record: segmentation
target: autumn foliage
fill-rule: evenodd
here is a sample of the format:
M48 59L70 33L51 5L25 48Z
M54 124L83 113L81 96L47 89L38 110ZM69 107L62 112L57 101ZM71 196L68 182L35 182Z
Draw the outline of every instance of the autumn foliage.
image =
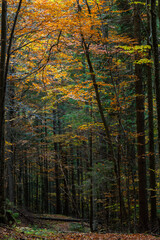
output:
M83 219L89 222L91 231L99 231L103 229L107 232L113 231L122 232L126 231L131 232L159 232L158 220L159 216L159 178L160 131L158 87L156 77L157 64L156 57L158 53L157 45L152 46L152 31L156 34L154 43L159 35L154 29L153 21L157 21L158 17L151 19L149 13L158 7L149 1L142 1L114 0L110 1L96 0L23 0L20 8L17 12L18 5L21 1L8 0L6 34L6 57L9 65L4 70L8 69L6 76L6 90L4 87L5 103L4 115L5 129L4 133L5 139L4 158L1 165L1 177L4 182L3 186L7 201L20 208L22 206L32 212L50 214L56 213ZM159 239L148 235L80 234L69 234L54 235L51 239L97 239Z

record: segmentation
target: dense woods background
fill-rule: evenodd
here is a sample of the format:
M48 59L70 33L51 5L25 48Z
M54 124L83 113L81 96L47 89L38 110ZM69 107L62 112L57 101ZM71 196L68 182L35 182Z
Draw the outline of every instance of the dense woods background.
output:
M96 230L97 223L101 223L109 231L158 231L158 219L160 215L159 165L160 147L160 111L159 56L158 47L159 35L160 1L150 0L133 1L129 0L56 0L19 0L1 0L1 50L0 73L0 214L1 223L6 221L6 202L12 202L15 206L22 207L36 213L55 213L90 220L91 231Z

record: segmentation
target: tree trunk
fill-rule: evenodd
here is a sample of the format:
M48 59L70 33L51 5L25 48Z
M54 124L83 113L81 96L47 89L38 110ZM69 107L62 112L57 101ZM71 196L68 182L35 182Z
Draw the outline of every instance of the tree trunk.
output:
M120 207L119 211L120 215L120 220L121 232L123 228L123 203L122 198L121 183L121 156L122 152L121 154L120 139L120 135L119 133L118 140L118 147L117 166L118 181L118 185L119 201ZM127 217L126 215L125 217Z
M156 6L156 0L152 0L151 3L151 20L152 38L153 51L154 65L154 76L155 80L156 94L157 112L157 116L158 130L158 138L159 154L160 156L160 93L159 95L160 91L159 74L159 60L158 45L157 28L157 23Z
M67 188L69 187L68 183L69 185L68 172L67 165L68 167L68 161L67 156L63 156L63 160L64 168L63 166L64 176L64 215L68 216L69 214L69 189Z
M58 143L55 142L54 144L55 158L55 176L56 192L56 214L60 214L61 212L61 200L60 185L60 181L59 176L60 174L58 158ZM58 123L57 122L58 114L56 110L53 110L53 134L56 135L57 131L57 127Z
M19 170L18 177L17 192L17 203L20 208L22 205L22 184L23 172L22 174L23 165L22 158L23 160L22 155L18 156L20 157L19 162Z
M0 115L0 222L5 222L5 189L4 184L5 178L4 180L5 162L4 149L5 145L4 134L5 123L4 119L5 111L5 105L6 87L6 83L9 66L10 54L10 52L12 44L14 32L21 6L22 2L22 0L20 0L18 6L13 23L9 40L8 48L7 53L7 58L6 58L7 38L7 0L2 0L2 5L1 3L2 8L1 15L1 45L0 66Z
M83 162L83 155L81 150L80 155L80 185L82 186L80 192L80 196L81 196L80 200L81 204L81 214L82 220L85 216L84 209L84 194L83 185L84 177Z
M48 213L48 192L49 188L48 187L48 155L47 140L48 132L47 134L47 129L46 114L46 105L45 108L45 121L44 123L45 125L44 140L45 138L44 142L45 140L44 147L44 189L45 187L44 194L44 209L45 213Z
M159 27L160 25L160 0L158 0L158 13L159 23Z
M74 154L74 148L72 144L71 143L70 150L70 154L71 170L71 193L72 197L71 195L72 205L72 215L74 216L78 216L77 201L76 192L77 194L76 190L75 181L76 177L74 167L75 169L75 164L74 166L75 161L73 160L77 157Z
M5 162L4 149L5 145L4 134L5 120L4 122L5 104L6 86L5 71L6 51L6 45L7 39L6 41L7 31L7 2L6 0L2 0L2 4L1 23L1 45L0 74L0 222L4 223L5 221L5 185L4 187L5 179Z
M153 112L153 95L152 88L153 90L152 77L152 66L150 65L148 66L147 67L147 75L148 95L148 106L149 126L149 155L150 175L150 194L151 214L151 227L152 231L155 230L157 217L156 202L156 183L155 164L155 158L154 139L154 131ZM149 38L151 30L150 25L150 16L149 12L150 10L149 3L150 5L150 0L147 0L147 15L148 29L147 44L150 45L150 40ZM151 58L151 50L149 50L148 57L150 60Z
M139 189L139 231L146 231L148 228L148 209L147 200L147 196L146 169L145 148L145 140L144 119L144 94L143 89L142 70L142 66L138 64L135 64L135 74L137 79L136 80L135 86L136 98L136 116L137 138L137 149L138 167ZM140 15L141 13L140 8L140 4L135 4L134 11L134 25L135 37L139 46L141 43L141 20ZM137 61L139 58L138 53L135 57Z
M26 209L28 209L29 205L29 201L28 194L29 194L28 189L28 163L27 154L27 150L25 150L25 158L24 162L25 160L24 167L24 204Z
M93 166L93 149L92 134L92 129L90 129L89 134L89 140L88 138L89 146L89 163L90 179L90 228L92 233L95 229L94 228L93 220L94 222L94 211L93 196L93 178L92 174L93 168L92 170ZM91 110L90 108L90 113L89 113L92 120L92 104L90 104Z
M8 91L9 107L7 117L8 118L7 125L7 133L8 141L10 144L10 146L8 146L9 150L7 165L8 173L8 197L10 201L10 202L14 203L14 184L15 186L14 179L14 168L15 162L14 153L15 149L14 142L14 137L15 131L14 126L14 122L15 112L14 114L15 103L14 99L15 95L15 87L13 82L11 81L9 82Z

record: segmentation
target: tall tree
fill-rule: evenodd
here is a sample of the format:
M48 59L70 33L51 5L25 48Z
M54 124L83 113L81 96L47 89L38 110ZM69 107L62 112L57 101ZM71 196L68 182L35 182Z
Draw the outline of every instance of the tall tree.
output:
M147 75L148 95L148 112L149 120L148 118L149 124L149 150L150 176L150 194L151 214L151 225L152 231L156 229L157 212L156 199L156 183L155 164L155 149L154 144L155 146L154 139L154 126L153 115L154 117L153 110L153 93L152 72L152 68L151 64L147 66ZM150 0L147 0L147 21L148 29L147 44L151 46L150 37L151 30L150 23L151 22L150 15ZM151 59L151 49L149 49L148 58Z
M55 185L56 197L56 214L60 214L61 212L61 200L60 183L60 177L59 160L58 143L56 142L54 143L55 159L55 183L56 187ZM58 114L58 110L57 109L53 109L53 134L56 135L58 131L57 131L59 119L57 118L59 118Z
M4 149L5 143L4 134L4 130L5 124L4 126L5 119L4 121L5 105L6 87L5 70L6 64L5 66L6 58L7 36L7 2L6 0L2 0L2 4L1 23L1 53L0 72L0 222L4 222L6 221L5 210L5 185L4 187L5 179L5 162Z
M156 4L156 0L152 0L151 3L151 22L152 40L153 49L154 67L154 77L155 81L156 95L157 113L158 132L158 138L159 152L159 156L160 154L160 93L159 95L160 90L159 73L159 61L158 44L157 27L157 23Z
M9 66L10 59L10 55L15 29L19 13L21 8L22 0L20 0L17 9L13 23L9 40L8 49L7 46L7 0L2 0L2 4L1 23L1 47L0 78L0 107L1 105L0 112L0 220L1 222L5 222L5 189L4 185L5 163L4 149L5 145L5 138L4 134L5 122L5 106L6 88L7 78Z
M146 231L148 228L148 208L147 195L146 168L145 147L145 139L144 118L144 98L143 83L142 70L142 66L138 64L135 64L135 70L136 80L135 84L136 100L136 115L137 137L137 149L138 167L139 189L139 230L142 231ZM140 44L141 46L141 6L139 3L134 5L134 32L136 40L139 46ZM139 60L139 56L137 53L134 59Z

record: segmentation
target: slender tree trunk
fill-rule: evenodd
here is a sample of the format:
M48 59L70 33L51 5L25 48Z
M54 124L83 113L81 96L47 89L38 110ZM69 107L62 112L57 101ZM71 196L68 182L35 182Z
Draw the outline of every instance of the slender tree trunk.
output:
M77 202L76 193L75 178L76 180L75 172L74 167L75 169L74 159L76 159L75 155L74 154L74 149L72 144L71 143L70 150L70 154L71 170L71 191L72 197L71 195L72 203L72 215L74 216L78 216Z
M94 211L93 196L93 175L92 177L93 172L92 174L93 168L92 170L93 166L93 149L92 134L92 129L90 129L89 136L89 163L90 179L90 228L92 233L94 230L93 222L94 220ZM89 113L92 120L92 106L90 103L91 110L90 108L90 113Z
M143 89L142 70L142 66L138 64L135 64L135 74L137 78L136 81L135 85L136 99L136 116L137 138L137 147L138 167L139 189L139 231L144 231L148 230L148 209L147 196L146 169L145 148L145 140L144 119L144 94ZM135 37L139 46L141 43L141 22L140 15L141 13L140 8L140 4L135 4L134 13L134 23ZM136 60L140 59L139 58L138 53L136 56Z
M156 206L156 183L155 164L155 158L154 139L154 131L153 112L153 95L152 88L153 90L152 77L152 66L150 65L148 66L147 67L147 75L148 95L148 106L149 126L149 155L150 175L150 194L151 214L151 225L152 231L156 229L153 228L156 228L157 213ZM150 5L150 0L147 0L147 15L148 29L147 44L149 45L151 44L150 41L149 37L151 32L150 23L151 19L150 18L150 13L149 15L150 10L149 3ZM148 58L151 59L151 50L149 50Z
M158 138L159 152L159 156L160 154L160 90L159 73L159 61L158 44L157 27L157 22L156 5L156 0L152 0L151 3L151 22L152 40L153 51L154 65L154 75L156 91L156 96L157 110L157 114L158 132Z
M158 45L157 28L157 22L156 5L156 0L152 0L151 3L151 17L152 39L153 48L154 66L155 81L156 91L156 97L157 105L158 127L158 134L159 150L159 154L160 152L160 96L159 92L160 88L159 77L159 62L158 49Z
M41 208L41 213L44 213L44 190L45 192L44 185L44 175L43 177L44 173L43 165L42 161L42 157L40 157L40 176L41 190L41 205L40 210ZM41 150L39 151L41 152ZM41 154L43 153L39 153Z
M67 156L63 156L64 160L63 159L64 169L64 213L67 217L69 214L69 188L68 190L69 184L68 186L69 182L68 175L68 171L67 167L68 165L68 161Z
M133 231L136 232L137 230L137 199L136 182L136 164L135 147L135 142L134 142L132 143L127 144L126 149L127 147L126 153L127 151L126 155L128 160L128 179L131 175L131 184L130 182L129 184L129 178L127 181L130 189L130 183L131 185L132 190L133 189L132 193L133 205ZM128 192L129 190L128 188ZM131 212L131 209L130 210Z
M118 182L118 189L119 197L120 211L119 209L120 213L120 221L121 229L122 231L123 223L123 203L122 198L121 183L121 166L120 168L121 164L121 157L120 142L120 136L118 136L118 151L117 162L117 166Z
M55 147L55 152L56 150L55 157L56 155L55 162L55 174L56 190L56 214L60 214L61 212L61 199L60 184L59 177L60 173L59 169L58 160L57 147ZM56 143L55 145L57 145Z
M28 193L29 195L28 188L28 163L27 154L27 150L25 150L25 157L24 162L25 160L24 165L24 204L26 208L27 210L29 206Z
M4 134L5 123L4 119L5 111L5 105L6 87L6 83L9 65L10 55L10 51L11 49L14 32L17 21L18 15L20 11L22 0L20 0L18 6L16 14L14 20L11 32L7 53L7 58L6 58L7 38L7 0L2 0L1 7L2 5L1 18L1 44L0 65L0 222L5 222L5 189L4 184L5 178L4 180L5 170L5 162L4 149L5 145Z
M43 141L44 135L42 127L41 130L41 141L39 150L40 158L40 174L41 178L40 176L41 188L41 212L44 213L44 203L45 193L44 178L44 157L43 153L44 155L43 146L44 142ZM40 123L41 127L43 125L42 120Z
M127 198L128 212L127 220L128 218L128 229L131 233L131 208L130 193L130 169L129 164L130 163L126 164L126 173L127 171L126 175L127 173L126 180L127 195Z
M84 176L83 165L83 160L81 152L82 153L81 151L80 156L80 185L83 186ZM80 201L81 199L80 203L81 201L81 214L82 220L85 216L84 209L84 192L83 187L82 187L80 191L81 196Z
M158 13L159 23L159 27L160 25L160 0L158 0Z
M78 213L78 217L81 217L81 202L80 200L81 194L80 190L81 192L80 187L80 153L79 148L78 146L76 150L77 154L76 153L77 157L77 172L76 170L77 178L77 187L78 185L77 194L77 203Z
M10 202L14 203L14 167L15 163L14 152L15 151L14 136L15 131L14 126L14 122L15 112L14 114L15 103L14 99L15 95L15 90L14 83L10 81L8 88L8 92L9 106L10 104L7 116L8 117L7 128L8 129L7 133L8 141L10 144L9 149L9 153L7 165L8 173L8 189L9 195L8 195Z
M22 171L23 167L23 163L21 159L23 159L21 155L20 154L19 163L19 171L18 178L17 193L17 202L19 207L22 207L22 184L23 172Z
M45 192L44 199L44 209L45 213L48 213L48 189L49 191L48 186L48 154L47 139L48 134L47 131L46 112L45 114L45 130L44 128L45 132L44 133L45 137L44 152L44 189L45 187L44 194ZM44 110L46 111L46 109Z
M41 181L41 174L40 176L41 170L41 159L39 145L37 147L37 153L38 169L36 175L37 173L36 180L37 184L35 185L37 185L36 194L36 199L37 211L38 213L41 212L41 189L40 185ZM39 123L38 119L37 118L37 127Z
M4 126L5 128L4 120L5 104L6 86L5 71L6 51L6 45L7 39L6 41L7 29L7 2L6 0L2 0L2 4L1 21L1 45L0 74L0 222L5 222L5 184L4 186L5 180L5 165L4 146L5 142L4 137Z
M39 213L39 175L37 170L36 175L36 193L35 202L36 206L35 207L36 213Z
M59 161L58 156L58 143L55 142L54 144L55 158L55 175L56 191L56 214L60 214L61 212L61 200L60 185L60 181L59 177L60 173L58 159ZM57 122L58 114L56 110L53 110L53 134L56 135L57 131Z

